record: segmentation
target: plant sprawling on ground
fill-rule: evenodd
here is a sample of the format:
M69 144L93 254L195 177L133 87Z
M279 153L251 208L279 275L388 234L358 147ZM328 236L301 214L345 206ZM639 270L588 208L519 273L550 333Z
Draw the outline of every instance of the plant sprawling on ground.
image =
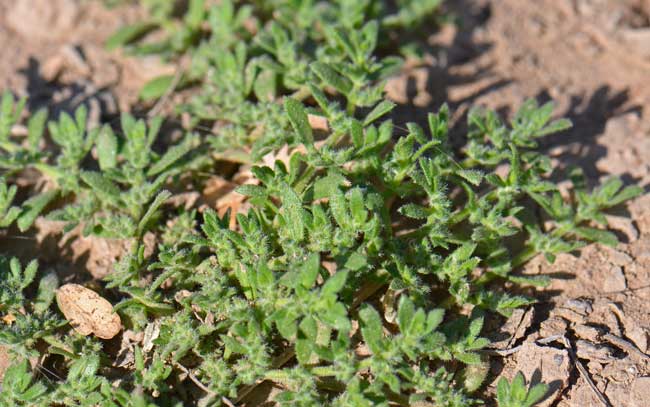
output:
M25 103L5 93L0 110L0 225L12 232L27 231L38 216L65 222L67 231L81 225L82 233L108 239L127 239L133 244L105 279L104 295L113 299L124 326L122 343L78 335L52 303L60 278L9 256L0 259L0 310L3 320L0 339L16 360L6 372L0 397L3 406L210 406L238 404L264 382L275 385L274 402L289 406L371 406L408 405L465 406L478 404L489 361L482 351L491 344L480 335L488 312L504 315L534 300L505 290L514 284L545 285L546 279L518 274L519 267L540 252L552 261L558 253L573 251L588 242L616 245L617 237L607 230L603 211L639 194L642 190L613 178L589 193L577 172L571 173L574 187L564 194L551 180L551 159L536 150L538 139L568 128L567 120L552 120L553 106L527 101L508 124L489 111L470 111L465 145L453 148L449 133L449 110L444 106L429 115L426 125L395 123L389 116L395 105L383 97L384 79L400 64L397 57L383 57L393 35L429 17L439 1L398 1L393 8L376 1L275 1L242 4L224 0L207 8L203 1L192 1L180 22L172 18L171 2L151 1L153 19L119 31L108 45L127 44L159 26L169 33L163 43L134 45L136 52L157 52L171 58L187 52L193 60L188 72L147 85L144 96L159 96L182 82L203 84L195 98L181 108L198 122L217 122L215 134L203 136L189 132L160 151L160 119L144 122L124 113L119 128L87 129L85 108L49 121L45 111L32 114L24 139L11 133ZM237 190L248 198L250 210L235 214L181 207L168 198L199 183L231 153L235 161L252 162L253 179ZM532 406L548 391L542 384L528 390L523 376L499 382L497 396L500 406ZM13 180L27 171L40 173L46 181L38 191L19 191ZM145 233L155 236L157 248L145 251ZM276 159L270 166L260 165L259 157L268 154ZM287 158L277 152L288 146Z

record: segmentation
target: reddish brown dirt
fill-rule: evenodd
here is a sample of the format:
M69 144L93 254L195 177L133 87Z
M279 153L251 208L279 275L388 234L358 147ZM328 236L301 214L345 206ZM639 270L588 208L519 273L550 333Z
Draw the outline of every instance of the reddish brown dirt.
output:
M543 142L559 170L575 165L582 167L593 185L608 175L620 175L628 183L637 183L650 191L650 7L650 0L447 0L449 9L459 16L461 27L448 26L429 38L427 64L412 64L388 84L388 94L399 103L399 119L423 121L427 113L447 101L456 112L457 128L462 131L463 115L471 106L484 105L510 116L526 98L557 102L557 115L572 118L575 128ZM583 407L604 406L603 401L617 407L641 407L649 405L650 391L650 194L630 202L626 211L610 217L623 242L614 250L592 244L577 255L562 255L552 265L537 257L526 268L525 273L554 275L553 284L538 295L540 302L525 312L517 312L501 332L501 348L514 350L507 357L496 357L488 391L492 391L499 375L511 378L520 369L529 380L551 382L552 391L543 405ZM119 25L138 18L139 10L127 6L106 11L100 3L69 0L0 0L0 88L31 97L30 108L46 105L56 111L90 101L98 120L132 108L138 90L144 81L169 69L151 59L137 60L104 50L102 43ZM98 255L103 251L114 257L114 249L80 240L76 247L67 247L76 266L101 276L110 262Z

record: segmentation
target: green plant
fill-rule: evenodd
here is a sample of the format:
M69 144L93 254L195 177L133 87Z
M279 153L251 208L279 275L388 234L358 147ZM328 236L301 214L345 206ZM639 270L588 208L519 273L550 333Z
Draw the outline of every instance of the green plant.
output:
M450 137L448 107L429 114L426 123L397 123L390 117L395 105L383 97L383 82L398 63L394 57L379 58L381 37L395 27L420 22L439 2L419 0L392 11L382 2L221 2L206 9L203 1L193 1L179 24L167 2L151 1L160 13L155 24L171 34L160 46L170 56L190 52L195 65L183 75L202 81L205 89L183 108L197 120L217 121L216 133L204 136L189 133L177 139L160 137L161 119L139 120L123 114L119 132L108 126L88 130L84 107L47 123L36 118L32 138L51 147L49 155L30 151L29 160L15 160L0 188L1 225L27 229L39 213L105 239L129 239L132 244L96 289L112 300L126 330L121 341L109 342L76 333L50 304L59 281L55 273L39 274L34 261L23 269L17 259L0 259L3 325L0 340L17 360L8 372L12 389L3 386L0 396L7 405L210 406L239 404L264 381L279 389L272 400L281 405L383 406L427 403L443 406L467 406L481 403L479 390L490 368L482 351L490 342L481 335L487 314L509 315L515 308L535 302L504 285L545 285L547 279L520 275L520 267L537 253L552 261L558 253L573 251L590 241L614 246L617 238L606 230L604 211L642 193L642 189L611 179L590 193L576 171L570 174L574 187L565 195L551 179L550 159L535 149L540 138L568 128L567 120L553 120L553 105L527 101L509 123L490 111L474 110L469 114L467 142L459 147ZM204 172L219 169L213 158L251 164L252 179L237 189L250 205L244 212L219 214L211 208L184 208L168 203L175 193L200 188ZM527 390L522 376L512 382L499 381L500 406L532 406L547 390L539 385ZM42 193L7 185L27 169L36 170L50 182ZM0 132L20 121L13 97L0 112ZM45 381L24 362L37 355L41 369L50 366L57 381ZM3 154L12 155L23 146L4 136ZM114 44L129 42L146 30L133 28ZM16 205L18 195L46 197ZM146 244L145 232L157 245Z
M4 405L11 406L25 406L32 405L43 397L47 391L46 386L40 382L33 383L33 378L28 369L28 363L26 359L20 363L14 364L7 369L3 378L2 389L0 393L0 400Z
M48 213L49 218L66 222L68 230L84 222L84 233L114 238L125 238L141 236L154 218L158 209L171 194L162 190L171 178L178 177L187 170L200 168L207 160L201 153L201 143L197 135L187 134L163 154L156 153L153 148L157 139L162 119L153 119L148 130L144 121L125 114L121 121L123 133L116 135L109 126L88 130L86 126L86 108L82 106L76 110L74 118L63 111L58 121L48 122L49 135L58 151L55 157L44 154L31 154L32 161L20 161L20 165L11 167L8 174L14 174L29 168L37 170L55 186L24 201L22 207L10 206L17 192L17 187L7 185L4 179L0 179L0 207L3 217L0 224L6 227L15 221L22 232L28 229L38 215L57 199L72 197L74 202ZM35 140L41 140L44 124L40 111L37 119L31 118L29 126ZM96 155L95 164L99 170L87 170L89 157L93 151ZM7 143L6 151L20 151L18 146ZM37 141L30 141L29 145L36 149ZM11 119L5 120L5 111L0 117L11 124ZM38 126L32 124L38 119Z
M34 163L38 161L42 154L39 149L42 136L47 118L47 110L40 110L32 115L27 126L27 137L22 143L19 138L13 134L13 127L19 123L26 101L25 97L16 101L10 92L3 92L0 104L0 169L9 173Z
M486 370L469 368L486 363L476 352L490 343L480 336L485 311L504 313L533 300L498 290L500 280L543 285L544 280L522 277L513 272L532 251L548 254L576 248L581 238L613 243L600 228L597 233L575 233L576 228L602 218L601 209L640 193L635 186L616 194L622 185L612 180L590 195L577 188L574 201L562 201L562 215L540 204L556 222L542 232L540 221L521 205L558 199L558 187L544 179L550 173L543 156L531 149L534 138L566 126L549 121L549 106L538 108L528 103L509 127L487 114L470 114L470 147L459 155L447 142L447 108L429 116L429 132L411 123L406 135L396 137L390 120L377 121L392 106L381 103L361 119L338 109L317 92L322 108L315 111L334 123L331 132L317 147L305 107L294 99L285 99L284 110L295 137L304 147L303 152L294 151L287 163L276 161L273 167L257 166L251 170L260 184L242 186L238 191L249 196L253 209L237 216L238 231L229 229L231 213L221 217L207 209L201 222L187 218L153 257L145 257L141 234L135 234L136 244L106 279L124 298L116 307L128 328L145 332L155 319L159 332L152 350L136 348L131 375L121 384L124 391L141 386L149 394L176 395L167 382L182 369L193 369L204 383L210 403L219 403L220 397L239 398L242 387L268 380L281 384L284 390L276 399L279 403L306 405L329 403L333 405L404 404L427 401L457 407L474 403L468 394L452 384L461 377L480 385ZM139 162L129 151L143 152L142 157L151 157L145 149L128 147L133 133L150 140L143 123L127 123L123 151L126 163L117 174L114 136L107 128L98 139L99 180L118 179L126 170L146 184L147 172L169 169L185 151L184 142L167 152L173 158ZM36 325L51 351L66 334ZM80 180L109 204L111 198L80 170ZM31 265L24 281L7 287L7 293L17 293L28 287L35 273ZM87 390L100 389L104 379L93 370ZM566 246L546 246L540 243L553 238L566 239ZM505 178L493 172L504 161L511 165ZM526 242L522 248L509 244L509 237ZM459 308L473 306L471 315L460 315ZM116 206L104 206L106 213L119 213ZM21 276L14 264L12 275ZM569 218L574 228L564 227Z
M527 389L525 378L522 373L518 373L510 384L504 377L500 379L497 386L497 399L499 407L531 407L541 400L547 394L549 387L543 383L539 383Z
M57 328L62 325L62 319L58 316L49 311L59 281L55 273L50 273L40 278L35 298L27 298L23 292L36 280L38 264L34 259L23 269L17 257L10 259L0 256L0 299L1 303L0 310L5 316L5 323L9 325L0 331L0 343L9 346L12 352L23 357L33 356L38 354L34 349L38 341L50 334Z
M14 199L17 191L17 186L8 186L3 178L0 178L0 227L6 227L13 223L19 216L21 212L21 208L12 205Z
M194 124L206 120L223 122L218 136L210 139L214 155L234 157L246 162L253 161L285 143L296 144L290 137L286 120L277 102L283 95L292 95L301 99L309 96L309 86L316 86L322 90L335 90L347 99L347 110L372 106L382 99L383 81L402 64L399 57L376 58L376 54L393 45L389 39L406 30L414 31L423 22L435 16L440 6L440 0L406 0L392 6L381 0L318 2L310 0L294 2L285 1L241 2L230 0L207 6L200 0L190 2L184 17L177 19L169 2L149 1L153 21L125 27L109 40L108 47L122 46L137 54L151 52L161 53L167 57L187 53L191 62L183 72L156 78L144 86L141 95L145 100L156 99L172 88L199 85L197 95L178 109L191 114ZM161 43L143 45L138 41L143 31L161 27L169 34Z
M69 188L77 197L76 203L65 207L50 214L50 218L68 222L70 228L81 222L85 222L85 232L107 237L122 238L141 236L159 208L171 194L161 189L171 177L175 177L202 159L194 150L200 147L196 135L187 135L162 155L157 154L153 149L162 121L154 118L148 130L143 120L137 121L129 115L122 115L122 132L118 138L110 127L104 126L99 132L91 132L85 148L80 149L79 159L85 157L91 148L95 145L99 171L80 170L76 168L66 171ZM67 120L64 114L61 119L62 123ZM77 175L70 178L70 173Z

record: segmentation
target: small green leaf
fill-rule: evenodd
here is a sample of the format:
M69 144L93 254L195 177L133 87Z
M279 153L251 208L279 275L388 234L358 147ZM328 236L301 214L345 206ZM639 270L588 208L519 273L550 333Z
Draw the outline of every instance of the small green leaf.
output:
M318 277L320 266L320 256L316 253L312 253L305 261L301 268L300 275L301 283L304 287L308 289L312 287L316 281L317 276Z
M154 176L159 174L166 170L186 155L193 150L195 137L190 136L185 139L179 144L168 149L166 153L152 166L151 166L147 172L147 176Z
M28 143L31 149L37 150L39 146L39 143L42 138L48 116L48 111L44 108L40 109L30 117L28 124Z
M477 338L481 331L483 326L484 320L481 316L471 321L468 336L471 338Z
M308 364L310 361L311 356L313 352L313 344L310 340L304 339L298 339L295 345L295 349L296 357L299 363L303 365Z
M128 44L137 40L145 35L152 30L158 25L150 21L146 21L144 22L138 22L121 28L116 32L107 40L105 45L108 50L113 50L117 48Z
M568 119L559 119L549 124L536 134L536 137L541 137L552 134L560 132L571 128L574 124Z
M338 271L328 279L323 286L321 290L321 296L327 296L336 294L340 292L344 286L348 275L347 271Z
M596 242L601 243L605 245L613 247L617 245L619 241L617 237L614 233L608 231L587 227L576 227L573 231L576 235L582 238L592 242Z
M472 393L479 389L485 380L490 370L490 364L483 360L480 364L468 365L463 369L463 383L465 387L468 392Z
M382 100L378 105L374 107L372 111L368 113L368 114L364 120L363 125L368 126L379 118L383 116L393 110L396 104L392 102L387 100Z
M294 131L298 134L302 143L306 145L313 145L314 142L312 129L309 123L306 111L301 103L292 98L285 98L284 106Z
M338 73L331 67L325 63L317 62L311 65L311 67L314 72L322 80L329 86L330 86L339 92L345 95L349 94L351 92L353 84L349 79L342 76Z
M313 341L315 341L317 337L318 333L318 324L316 320L311 316L307 316L300 322L299 327L302 333L308 338Z
M266 198L267 194L266 189L258 185L244 184L236 188L235 191L243 195L249 196L253 198Z
M529 389L528 394L524 402L526 407L532 407L537 403L542 400L549 390L549 386L543 383L539 383Z
M381 354L384 349L382 327L381 318L375 309L369 306L367 306L360 311L359 315L363 323L361 330L362 330L363 337L372 353L376 355Z
M414 219L426 219L429 215L429 210L419 205L410 203L402 206L398 209L399 213L407 217Z
M257 283L259 287L264 288L272 287L275 282L275 278L270 268L265 264L261 264L257 269Z
M297 329L296 317L290 313L285 310L282 310L277 312L275 316L276 326L279 332L284 338L289 340L293 339L296 335Z
M184 18L186 23L190 28L195 29L199 29L201 25L204 20L205 12L205 0L189 0L188 10Z
M98 159L100 167L103 171L113 168L117 165L118 141L112 129L107 125L103 126L98 135L96 142Z
M38 314L43 314L51 305L57 289L59 285L59 281L56 273L53 271L45 275L41 280L40 280L36 298L34 302L34 312Z
M340 187L346 184L346 179L341 174L333 173L318 179L314 182L314 199L328 198L333 195L336 191L339 191Z
M402 333L407 334L409 333L409 329L411 325L411 321L415 312L414 304L413 303L408 296L404 295L400 299L397 317L398 324Z
M344 268L351 271L357 271L362 269L367 266L367 259L364 255L354 252L349 255L344 264Z
M479 355L474 353L466 352L460 352L453 355L458 360L462 362L467 365L477 365L481 363L481 359Z
M429 312L427 316L426 327L429 332L436 330L443 320L445 312L444 309L438 308Z
M470 183L475 186L479 186L481 183L483 178L483 174L480 171L476 170L461 170L457 172L457 174Z
M83 171L81 174L81 179L92 188L93 191L102 199L114 205L118 204L121 191L116 184L111 181L102 174L94 171Z
M283 183L282 190L283 203L282 208L282 213L286 220L288 229L289 229L291 239L295 241L301 241L304 237L304 224L301 199L298 196L294 190L287 185Z
M26 201L22 204L23 209L16 222L19 229L22 232L26 231L34 222L48 204L57 196L58 192L57 190L53 190L34 196Z
M631 199L635 198L642 195L644 193L644 189L640 186L636 185L632 185L626 187L621 191L617 193L614 197L606 202L609 207L613 207Z
M38 269L38 264L37 260L32 260L25 268L23 272L23 277L21 285L21 289L25 289L33 282L36 276ZM20 264L17 263L17 267L20 268ZM16 261L18 262L17 258Z
M500 406L509 406L510 398L510 386L506 378L502 376L499 380L497 384L497 399Z
M159 208L164 204L164 202L172 196L171 191L163 190L156 196L152 203L151 203L142 217L138 225L138 230L140 235L145 231L150 221L156 213Z
M522 402L525 400L527 391L524 375L520 372L518 372L513 379L510 391L512 400Z
M155 78L147 82L142 88L139 95L139 98L144 101L150 101L158 99L164 95L170 88L173 85L175 76L173 75L163 75Z
M277 77L276 73L270 70L264 70L256 76L253 86L253 90L258 100L263 101L273 101L276 97L278 84L277 83Z

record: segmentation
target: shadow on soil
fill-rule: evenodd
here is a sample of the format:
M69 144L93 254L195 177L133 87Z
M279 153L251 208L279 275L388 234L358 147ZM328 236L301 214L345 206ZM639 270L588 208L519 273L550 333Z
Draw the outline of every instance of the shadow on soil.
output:
M509 83L508 79L499 79L458 100L450 102L449 92L451 88L466 85L474 84L480 81L493 76L493 66L489 65L481 66L472 74L452 73L454 67L464 65L477 59L491 49L491 43L475 41L475 32L483 26L489 19L491 15L490 5L471 0L458 0L447 4L448 12L457 18L458 27L448 45L433 44L429 46L428 53L435 56L434 63L429 66L417 68L426 70L426 82L424 89L430 97L430 101L427 105L417 104L416 99L418 92L417 79L411 74L407 74L406 83L406 103L399 104L393 112L393 116L398 123L414 122L421 123L426 123L428 113L435 111L444 103L448 103L452 112L457 111L461 106L469 103L483 95L496 91ZM433 32L422 33L422 37L429 38L438 30L437 26Z
M42 65L36 58L30 58L27 66L18 72L27 79L26 92L29 96L26 104L31 112L44 107L48 108L50 119L56 119L61 112L73 113L78 106L86 105L90 111L91 118L100 123L115 119L117 112L117 103L115 97L108 88L97 88L89 81L84 79L68 84L62 84L55 81L48 81L42 75Z

